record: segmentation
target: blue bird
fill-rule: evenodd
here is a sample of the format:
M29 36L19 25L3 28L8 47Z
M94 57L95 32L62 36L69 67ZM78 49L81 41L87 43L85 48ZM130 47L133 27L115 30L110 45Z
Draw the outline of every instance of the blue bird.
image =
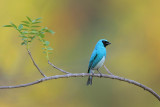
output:
M111 44L111 43L104 39L102 39L98 41L92 54L90 59L88 69L88 73L94 73L95 69L96 70L101 74L101 71L100 73L99 68L104 64L106 57L106 46L110 44ZM89 76L88 78L87 85L92 85L92 76Z

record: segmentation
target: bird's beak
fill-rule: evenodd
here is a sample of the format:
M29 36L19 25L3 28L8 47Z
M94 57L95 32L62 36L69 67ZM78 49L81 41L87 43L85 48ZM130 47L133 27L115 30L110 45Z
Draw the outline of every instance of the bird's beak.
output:
M112 43L108 42L105 44L109 45Z

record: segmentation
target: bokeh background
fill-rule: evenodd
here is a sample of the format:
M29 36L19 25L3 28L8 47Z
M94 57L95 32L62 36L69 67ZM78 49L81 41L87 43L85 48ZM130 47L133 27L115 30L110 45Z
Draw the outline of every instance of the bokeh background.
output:
M43 26L47 26L56 32L53 36L48 34L46 40L50 41L51 45L54 49L52 55L50 55L51 61L57 66L67 71L75 73L87 72L88 63L92 52L96 43L99 39L105 38L112 43L107 49L108 53L105 65L107 66L112 73L131 79L135 80L150 87L159 94L160 94L160 34L160 0L0 0L0 26L6 25L11 21L18 24L28 16L34 19L42 16ZM140 88L124 82L101 78L94 78L92 86L86 86L87 77L85 78L75 78L52 80L44 82L40 84L24 88L0 90L0 107L78 107L153 107L159 107L160 103L154 96ZM24 46L20 45L22 39L18 37L18 33L13 29L0 27L0 85L14 85L26 83L42 78L40 74L33 65ZM36 39L31 47L32 55L39 66L47 76L54 75L62 73L49 66L41 49L41 45ZM103 67L100 72L106 73Z

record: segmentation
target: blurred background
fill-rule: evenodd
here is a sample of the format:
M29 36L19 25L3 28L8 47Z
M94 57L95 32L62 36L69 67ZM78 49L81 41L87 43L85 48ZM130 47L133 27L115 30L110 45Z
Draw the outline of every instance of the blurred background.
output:
M51 29L56 32L53 36L48 34L46 40L50 41L51 45L54 49L52 54L50 56L51 62L60 68L73 73L80 73L87 72L89 59L95 45L99 39L106 39L112 43L107 49L108 55L105 64L111 72L117 75L137 81L151 88L159 94L160 94L160 84L159 86L160 77L160 11L159 0L82 0L0 0L0 26L6 25L11 21L18 24L28 16L34 19L42 16L43 26L47 26ZM115 80L100 78L93 78L93 86L86 86L87 77L83 78L73 78L53 80L47 81L39 84L24 88L10 89L0 90L0 107L60 107L138 107L159 107L160 105L158 100L154 96L140 88L133 85ZM24 46L19 45L22 42L18 32L11 28L6 28L0 27L0 85L16 85L31 82L43 78L32 63L30 58ZM45 74L48 76L54 75L62 73L54 69L48 65L45 56L42 52L40 43L36 40L31 47L32 54L36 62ZM106 73L106 72L102 66L101 72Z

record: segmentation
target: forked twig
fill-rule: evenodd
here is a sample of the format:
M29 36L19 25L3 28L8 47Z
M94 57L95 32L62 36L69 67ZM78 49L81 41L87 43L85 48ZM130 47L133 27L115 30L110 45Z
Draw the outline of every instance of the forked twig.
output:
M32 56L30 51L28 50L27 50L30 57L33 63L38 70L41 74L43 77L47 77L40 69L36 63L35 62Z
M109 74L112 75L113 75L108 69L104 64L104 67Z
M48 60L48 64L49 64L56 69L64 73L69 74L71 73L66 71L65 71L59 68L54 65Z

